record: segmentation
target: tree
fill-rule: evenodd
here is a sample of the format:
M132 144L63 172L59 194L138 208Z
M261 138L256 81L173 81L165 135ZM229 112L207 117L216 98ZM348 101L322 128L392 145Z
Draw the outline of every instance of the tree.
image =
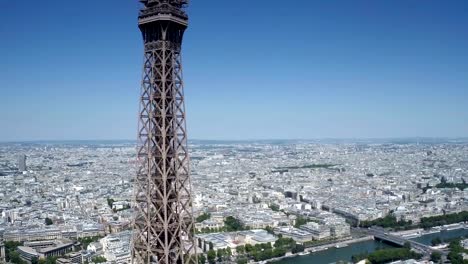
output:
M293 225L297 228L298 228L303 225L307 223L308 222L307 219L301 216L299 216L296 218L295 225Z
M78 241L82 244L81 248L85 250L87 249L88 245L94 242L96 242L103 237L97 236L95 237L90 237L78 238Z
M286 250L282 248L275 248L273 251L273 257L281 257L285 255L286 254Z
M39 261L37 257L32 257L31 260L31 264L39 264Z
M259 251L254 251L252 254L253 257L255 261L260 261L268 259L271 259L273 256L273 250L271 249L265 249L267 250Z
M463 264L464 262L463 258L461 254L462 253L464 252L464 248L460 245L460 239L459 239L452 241L449 245L450 253L448 254L448 258L452 264Z
M221 262L223 261L223 258L225 254L224 249L218 249L217 252L218 261Z
M245 246L243 245L239 246L236 248L236 250L237 254L241 255L245 253Z
M368 259L371 263L376 264L381 264L390 262L398 260L417 259L422 258L422 255L414 252L409 249L405 248L394 248L390 249L384 249L375 251L369 254L362 254L358 256L352 256L353 261L358 260L364 259Z
M107 262L107 259L105 257L101 256L97 256L93 258L92 257L92 261L95 263L102 263Z
M198 243L198 247L201 248L203 247L203 244L201 239L197 239Z
M421 223L420 221L419 227L427 229L435 226L439 226L444 225L468 221L468 211L463 211L463 212L451 214L429 217L425 217L421 218Z
M209 250L214 250L214 244L211 242L209 242Z
M216 252L213 250L209 250L207 254L208 260L209 263L212 264L216 263Z
M224 221L226 227L228 232L236 231L240 231L245 229L244 225L242 224L240 220L235 218L231 216L228 216Z
M252 252L254 248L251 244L246 244L245 247L245 251L248 253Z
M305 248L304 246L300 244L297 244L293 247L292 252L293 254L300 253L298 252L302 252L306 249Z
M200 254L198 258L198 264L205 264L206 262L206 258L204 254Z
M200 223L210 218L212 216L208 213L205 213L201 215L196 218L196 222Z
M265 229L268 233L273 234L274 234L273 228L269 226L268 225Z
M48 257L45 262L45 264L56 264L56 261L58 257Z
M56 262L57 257L49 257L45 259L43 258L42 258L38 260L38 264L55 264Z
M24 264L27 262L24 262L21 258L19 253L15 251L11 251L13 252L10 252L9 256L10 262L17 264Z
M10 241L6 241L4 244L5 248L6 260L9 261L10 259L10 255L11 253L16 251L17 247L21 245L21 243L17 242Z
M273 211L278 212L280 210L279 206L275 204L272 204L268 207Z
M441 253L437 252L432 252L430 257L432 262L438 263L441 259L442 256Z
M254 247L254 251L261 251L266 248L264 246L263 244L255 244Z
M292 238L284 238L280 237L274 244L275 248L282 248L288 251L295 247L296 243Z
M263 251L263 260L270 259L273 257L273 250L270 248Z
M46 217L45 219L45 223L48 227L49 226L53 224L53 222L50 218Z
M398 221L396 217L394 215L390 214L383 218L379 218L372 221L361 221L360 224L361 227L365 227L378 226L385 228L405 229L409 229L413 227L413 224L411 220L407 221L402 220Z
M116 201L114 199L108 198L107 199L108 206L112 209L113 205L113 203Z

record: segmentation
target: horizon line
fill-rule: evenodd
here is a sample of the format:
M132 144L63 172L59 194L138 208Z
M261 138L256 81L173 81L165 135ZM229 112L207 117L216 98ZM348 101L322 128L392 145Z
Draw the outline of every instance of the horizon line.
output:
M237 139L204 139L196 138L187 140L190 141L227 141L234 142L257 141L305 141L328 140L405 140L409 139L414 140L435 140L439 139L450 140L468 140L468 137L464 136L457 137L445 136L405 136L403 137L327 137L305 138L265 138ZM9 143L26 143L49 142L80 142L101 141L105 142L116 141L136 141L139 139L39 139L35 140L8 140L6 141L0 140L0 144Z

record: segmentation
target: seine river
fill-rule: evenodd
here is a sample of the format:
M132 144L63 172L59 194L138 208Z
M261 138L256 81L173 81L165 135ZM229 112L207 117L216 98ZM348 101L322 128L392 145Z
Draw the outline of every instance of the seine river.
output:
M331 248L327 250L319 252L315 252L308 255L286 258L273 263L278 264L307 264L311 263L324 264L335 263L341 260L347 262L351 261L351 256L367 252L372 252L378 249L393 247L391 245L376 241L366 241L349 245L349 246L341 248ZM458 229L456 230L444 231L437 233L428 234L417 238L411 239L419 242L430 245L432 240L437 237L444 239L458 238L464 236L468 236L468 229Z
M378 249L392 247L387 244L371 240L367 241L351 244L347 247L339 248L335 248L333 247L327 250L323 251L315 252L307 255L288 258L282 259L274 264L306 264L312 263L323 264L334 263L341 260L347 261L351 261L351 257L354 255L367 252L372 252Z
M468 235L468 229L457 229L455 230L443 231L436 233L429 234L419 237L411 239L413 240L427 245L431 245L431 241L437 237L443 240L447 239L451 239L463 237L467 237Z

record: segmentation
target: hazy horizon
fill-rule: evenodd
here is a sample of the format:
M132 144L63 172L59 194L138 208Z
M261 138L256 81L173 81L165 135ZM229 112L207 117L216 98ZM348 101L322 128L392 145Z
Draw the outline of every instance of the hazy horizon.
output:
M187 141L192 142L259 142L282 141L290 142L301 141L322 142L333 141L356 142L368 141L396 143L400 142L423 143L444 143L448 141L453 141L468 142L468 137L388 137L384 138L289 138L291 139L283 138L274 138L252 139L190 139ZM0 141L0 144L33 143L62 143L66 142L87 143L101 143L124 142L137 142L137 139L55 139L48 139L44 140L29 140L7 141Z

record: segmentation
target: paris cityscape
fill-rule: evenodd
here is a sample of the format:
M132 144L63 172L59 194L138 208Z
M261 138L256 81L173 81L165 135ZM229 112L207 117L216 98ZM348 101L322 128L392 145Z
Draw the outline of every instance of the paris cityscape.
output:
M230 257L225 256L225 261L234 261L238 255L243 256L236 248L265 243L275 244L279 237L291 238L298 244L313 246L306 249L326 250L327 246L318 246L313 242L344 246L353 241L367 241L369 236L357 228L356 223L376 220L392 214L400 221L410 221L414 225L421 223L421 219L444 215L456 214L467 210L465 186L468 174L468 142L461 140L429 141L415 139L404 142L379 140L330 142L324 141L254 141L236 142L198 141L190 142L194 214L197 219L195 236L200 242L200 252L209 252L211 244L214 251L230 248ZM135 173L135 145L132 141L110 142L77 142L3 143L0 148L0 208L2 212L0 230L3 240L24 243L18 249L22 254L45 255L63 253L56 263L91 263L101 257L112 263L126 263L130 261L130 245L132 217L132 184ZM435 232L436 229L413 228L408 232L402 231L404 238ZM231 224L225 221L230 216L243 225L239 230L229 230ZM465 229L463 222L446 226L447 230ZM44 240L52 244L45 248L34 244Z
M408 1L333 0L327 1L198 1L181 0L83 1L0 1L0 176L0 264L13 264L316 264L468 264L468 66L467 1L413 3Z

